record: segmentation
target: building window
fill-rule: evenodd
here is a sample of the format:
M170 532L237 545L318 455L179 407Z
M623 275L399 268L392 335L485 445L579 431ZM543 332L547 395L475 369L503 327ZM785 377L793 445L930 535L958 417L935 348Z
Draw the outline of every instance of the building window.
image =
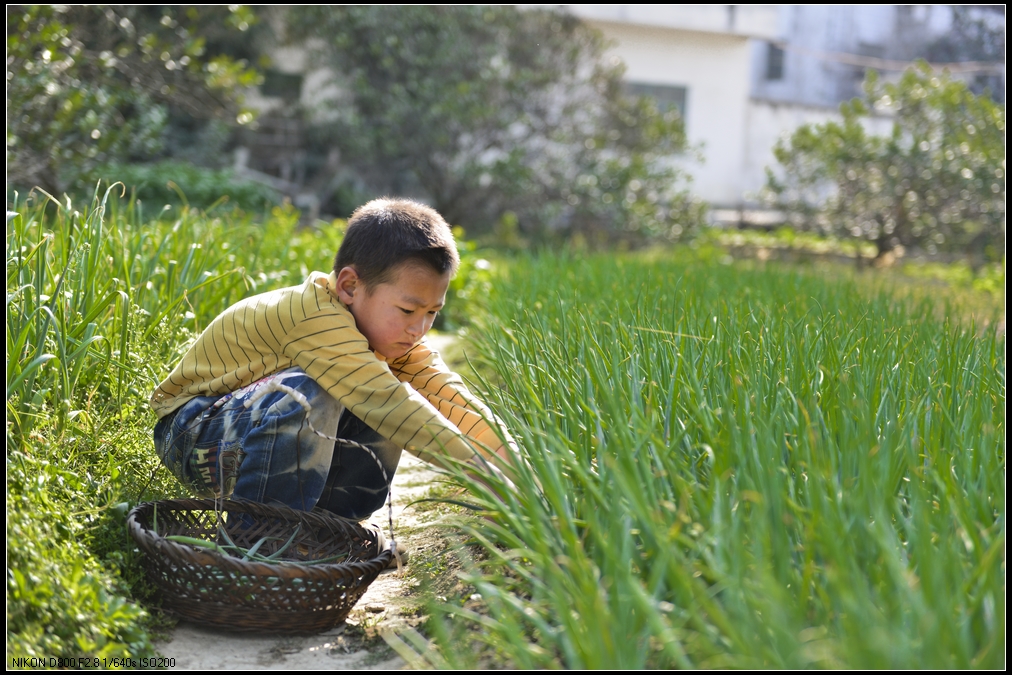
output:
M772 43L768 43L765 80L770 81L775 81L782 80L784 76L784 61L785 53L784 49Z
M292 101L297 101L300 96L301 88L303 79L302 75L285 73L275 70L267 69L264 73L264 80L260 87L261 94L266 97L275 97L282 98Z
M628 94L635 96L648 96L654 99L659 109L663 112L673 108L677 110L684 121L686 115L687 95L687 88L683 86L662 85L638 83L626 83L625 87Z

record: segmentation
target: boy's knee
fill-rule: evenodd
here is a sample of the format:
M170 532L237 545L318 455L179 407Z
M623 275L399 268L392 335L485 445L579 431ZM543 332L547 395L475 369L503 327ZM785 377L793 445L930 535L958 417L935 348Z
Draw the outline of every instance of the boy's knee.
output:
M329 420L338 420L344 409L340 403L300 368L293 367L264 378L237 392L237 397L244 406L254 410L272 408L279 413L283 410L297 416L301 413L308 413L315 426L318 421L325 423Z

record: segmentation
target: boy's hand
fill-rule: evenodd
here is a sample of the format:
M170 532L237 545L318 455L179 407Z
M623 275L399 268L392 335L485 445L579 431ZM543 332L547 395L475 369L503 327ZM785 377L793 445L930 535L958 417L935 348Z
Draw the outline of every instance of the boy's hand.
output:
M468 461L477 469L474 471L469 471L469 476L489 489L501 502L504 501L496 487L489 483L485 476L490 473L494 475L511 491L515 493L517 489L515 485L500 469L490 462L475 457ZM500 455L498 450L496 454L501 457L507 462L509 462L508 458Z
M508 486L515 493L517 489L515 485L499 467L503 467L508 472L517 470L518 466L518 462L529 470L530 464L522 458L519 449L512 440L507 444L502 444L491 452L498 466L494 466L495 472ZM539 490L542 488L541 482L531 469L531 475Z
M503 460L508 464L513 464L513 455L517 450L504 444L495 449L493 453Z

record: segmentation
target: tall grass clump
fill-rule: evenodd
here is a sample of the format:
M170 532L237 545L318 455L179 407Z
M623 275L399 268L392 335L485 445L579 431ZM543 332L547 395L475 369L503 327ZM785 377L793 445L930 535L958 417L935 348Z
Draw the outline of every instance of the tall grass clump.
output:
M884 292L869 296L847 281L828 282L797 268L730 266L694 258L596 257L580 260L547 255L518 263L495 286L486 323L471 333L489 379L480 386L518 441L526 465L518 471L518 489L499 504L481 484L471 483L491 517L466 526L488 559L467 574L485 608L435 604L436 663L471 666L453 625L471 625L503 662L524 668L999 668L1005 660L1005 334L937 316L930 302L901 301Z
M199 330L228 304L269 284L281 285L292 276L287 254L306 240L295 231L298 213L278 207L261 224L248 216L212 217L190 208L145 215L139 204L122 202L105 192L84 206L49 199L13 200L7 214L7 414L6 437L7 505L7 647L9 656L120 656L153 654L144 622L145 613L128 595L141 576L122 522L127 504L137 499L157 464L149 439L155 420L146 400ZM176 490L163 471L149 487L148 498Z

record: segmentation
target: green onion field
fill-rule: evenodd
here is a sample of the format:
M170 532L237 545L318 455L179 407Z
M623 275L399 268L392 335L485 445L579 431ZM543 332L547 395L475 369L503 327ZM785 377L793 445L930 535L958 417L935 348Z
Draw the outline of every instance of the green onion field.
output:
M1005 644L1005 337L990 326L937 318L938 303L905 301L798 268L706 262L685 252L667 256L547 256L515 263L496 285L486 320L472 337L490 376L483 388L518 440L530 469L494 524L469 527L489 558L469 576L487 607L487 617L465 609L440 610L480 625L481 639L503 658L523 668L1003 668ZM453 666L469 664L445 626L441 657Z
M424 637L406 636L420 663L444 666L494 665L527 668L1005 668L1005 298L990 297L990 315L969 314L945 285L902 294L861 274L826 273L817 266L761 264L683 248L646 253L552 254L496 260L490 293L469 248L449 302L471 319L463 342L480 381L473 383L517 439L525 463L518 471L518 490L500 503L472 480L470 501L485 505L488 517L461 521L470 538L465 579L481 603L432 602ZM311 269L327 269L340 239L340 229L299 230L296 213L281 206L261 215L181 208L157 213L102 195L93 205L14 203L7 227L7 656L152 655L151 626L136 553L122 526L126 507L179 492L152 452L149 393L212 316L242 296L301 281Z

